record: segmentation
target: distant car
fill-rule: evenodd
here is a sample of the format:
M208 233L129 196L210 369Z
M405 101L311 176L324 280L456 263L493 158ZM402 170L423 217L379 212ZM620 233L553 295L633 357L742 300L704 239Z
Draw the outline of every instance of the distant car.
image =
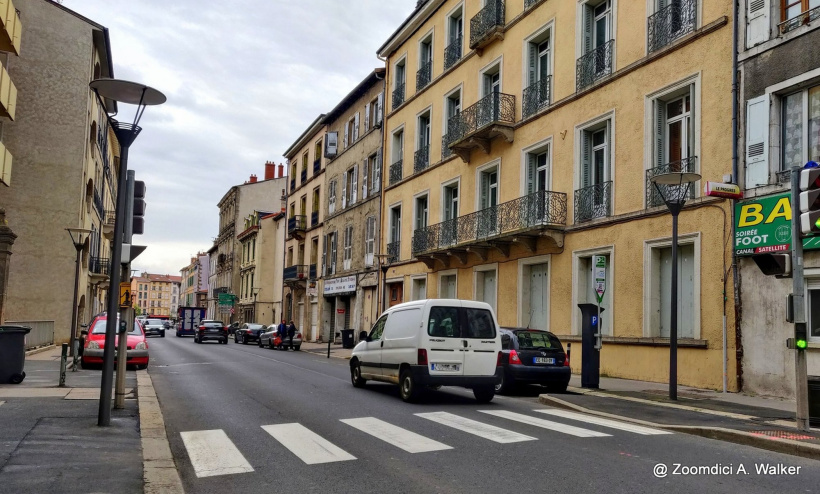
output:
M222 322L217 320L201 320L199 326L194 334L194 342L198 344L208 340L216 340L223 344L227 344L228 340L228 328L224 326Z
M259 337L259 346L262 347L267 346L272 349L283 349L287 350L290 346L290 339L287 335L283 338L278 337L277 326L279 325L273 324L268 327ZM299 351L302 343L302 335L298 330L293 339L293 349Z
M228 329L230 335L234 335L236 330L240 327L240 323L238 322L233 322L235 323L231 323Z
M519 328L513 329L501 328L502 351L501 360L503 369L501 381L496 386L496 393L502 393L509 392L517 383L538 384L544 386L550 391L559 392L566 391L571 375L568 358L559 339L549 331Z
M81 362L84 369L94 365L103 365L103 359L107 322L107 317L104 312L94 317L87 330L82 331L85 341ZM127 334L127 354L126 365L136 366L137 370L147 368L149 361L148 346L142 324L139 320L135 320L133 330ZM115 345L118 345L119 338L115 337Z
M264 324L248 323L243 323L234 333L234 343L240 343L247 344L251 341L259 342L261 333L265 332L266 328Z
M144 328L146 336L153 335L158 335L165 338L166 327L167 321L163 321L159 319L154 319L150 318L142 321Z

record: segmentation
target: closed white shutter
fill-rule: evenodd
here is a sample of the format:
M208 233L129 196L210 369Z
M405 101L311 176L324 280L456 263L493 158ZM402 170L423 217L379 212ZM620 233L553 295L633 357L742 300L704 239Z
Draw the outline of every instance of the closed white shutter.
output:
M322 260L322 271L323 271L325 275L329 274L328 269L327 258L328 242L327 235L324 235L323 243Z
M480 209L488 208L489 203L488 199L489 197L489 173L480 173Z
M536 83L538 79L537 66L538 44L534 43L529 43L527 48L529 53L528 60L529 65L528 70L528 86L531 86Z
M770 0L747 0L747 9L746 44L747 48L750 48L769 39L770 35Z
M527 195L533 194L536 190L536 153L527 153Z
M348 146L349 138L349 125L345 124L344 128L343 147L345 150Z
M588 5L584 5L583 9L584 33L584 47L583 54L587 54L593 50L593 41L592 37L594 16L592 8Z
M354 117L353 137L352 135L353 140L352 142L358 141L359 133L360 114L361 113L357 112Z
M330 262L330 268L331 274L335 274L336 270L337 248L337 232L330 234L331 236L330 241L331 239L330 254L331 257Z
M582 137L582 151L581 188L585 188L591 186L591 146L590 131L582 131L581 135Z
M341 208L344 209L347 205L347 187L348 175L349 171L342 174L342 187Z
M382 154L381 149L377 150L377 155L376 160L374 164L373 178L373 182L372 186L374 192L380 190L381 186L381 178L382 158Z
M655 151L655 162L652 167L658 167L665 164L665 145L664 147L665 114L666 102L659 100L655 100Z
M350 204L354 204L357 200L358 184L358 165L354 165L352 172L352 180L351 182L352 186Z
M369 172L368 165L369 159L365 158L362 164L362 199L367 199L369 190L368 185Z
M381 124L382 120L383 111L383 107L384 93L380 92L377 99L376 116L375 115L376 124Z
M365 133L369 130L370 120L370 103L366 103L365 108L364 133Z
M768 157L769 111L769 99L767 94L747 101L746 112L746 165L745 188L748 189L767 184L769 176Z

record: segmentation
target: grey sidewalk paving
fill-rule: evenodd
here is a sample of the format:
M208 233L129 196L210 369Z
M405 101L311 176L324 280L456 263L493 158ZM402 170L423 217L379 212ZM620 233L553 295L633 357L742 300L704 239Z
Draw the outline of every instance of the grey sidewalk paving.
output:
M111 427L97 427L100 378L100 370L81 370L67 372L66 387L59 388L60 348L55 348L27 357L25 365L26 379L20 385L0 384L0 490L4 492L27 493L57 492L66 493L108 492L143 493L143 464L137 403L132 394L125 400L125 409L112 411ZM137 384L134 372L127 372L126 389L133 390Z
M327 356L328 352L328 346L327 342L321 343L303 342L300 350L321 355ZM352 351L352 349L346 349L339 343L331 343L330 348L330 357L345 359L350 359Z

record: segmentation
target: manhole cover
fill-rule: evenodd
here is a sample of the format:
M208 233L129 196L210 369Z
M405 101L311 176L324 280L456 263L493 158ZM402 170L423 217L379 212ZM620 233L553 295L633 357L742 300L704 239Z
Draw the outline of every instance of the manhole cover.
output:
M820 439L816 437L797 433L788 431L776 430L759 430L755 431L750 431L750 433L755 435L762 436L767 436L772 438L794 440L815 440Z

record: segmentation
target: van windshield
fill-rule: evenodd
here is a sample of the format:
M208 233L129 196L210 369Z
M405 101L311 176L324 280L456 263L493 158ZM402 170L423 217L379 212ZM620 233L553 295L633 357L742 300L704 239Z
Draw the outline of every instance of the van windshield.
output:
M490 311L482 309L437 306L431 308L428 323L428 335L435 337L472 338L495 338L496 332L494 321Z

